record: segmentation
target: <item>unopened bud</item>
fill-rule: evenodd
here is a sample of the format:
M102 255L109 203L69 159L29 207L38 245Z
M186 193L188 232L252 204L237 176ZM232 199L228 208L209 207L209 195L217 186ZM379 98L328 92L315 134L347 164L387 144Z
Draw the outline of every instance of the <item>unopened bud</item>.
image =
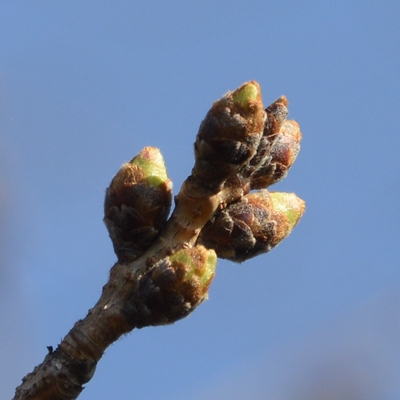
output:
M264 131L263 136L268 137L271 142L275 139L276 136L279 132L282 126L285 121L288 114L288 108L287 110L288 101L285 96L281 96L281 97L271 104L265 109L267 116L264 127Z
M213 248L219 257L238 262L242 262L258 255L269 251L287 237L304 213L305 203L294 194L288 193L270 193L265 190L246 195L241 201L231 204L225 209L217 213L206 225L201 232L198 242L209 248Z
M265 109L266 116L264 124L263 133L258 145L256 152L249 162L242 168L237 177L234 177L234 187L238 181L243 189L243 194L247 194L252 188L265 188L272 182L277 180L282 168L279 160L276 154L281 147L281 139L277 140L282 127L286 122L286 117L289 113L287 108L288 102L286 96L282 96ZM252 180L255 182L250 182L255 174L257 176ZM227 186L232 186L230 181ZM283 174L281 174L280 178L283 178ZM258 179L262 174L262 179Z
M233 92L229 92L219 100L215 102L203 121L196 139L195 146L196 163L192 171L193 177L206 187L214 192L220 189L226 180L233 175L254 156L257 150L264 126L265 116L261 96L261 91L257 82L251 81L243 85Z
M266 188L276 183L286 177L288 171L296 159L300 149L301 134L299 126L294 120L289 120L284 122L270 150L270 160L260 167L253 175L251 179L251 189L259 189Z
M263 134L258 147L256 154L252 159L250 163L253 167L253 171L259 169L261 166L268 165L272 159L271 154L271 148L285 120L288 113L287 106L288 102L286 97L282 96L265 109L266 115L264 126Z
M125 317L134 326L139 328L143 326L169 324L187 316L203 301L207 298L208 290L214 276L217 262L217 256L215 252L202 246L182 249L174 254L159 261L150 268L140 279L138 287L133 298L127 302L123 311ZM135 320L129 320L134 316Z
M163 158L159 150L152 147L146 147L139 155L132 159L129 163L123 164L106 191L104 210L105 214L104 221L109 232L116 253L120 262L127 262L138 258L152 243L158 235L165 223L169 213L172 199L172 183L168 178Z

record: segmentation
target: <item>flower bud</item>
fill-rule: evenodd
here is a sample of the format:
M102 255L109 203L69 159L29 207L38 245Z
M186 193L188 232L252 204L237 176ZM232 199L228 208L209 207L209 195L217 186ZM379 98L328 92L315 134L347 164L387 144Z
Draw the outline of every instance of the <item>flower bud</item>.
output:
M250 163L257 171L261 166L266 165L271 161L271 148L285 120L288 113L287 106L288 102L286 97L282 96L265 109L266 115L264 126L263 134L261 139L255 156L251 159Z
M202 122L195 143L195 150L196 162L192 172L193 177L200 183L214 192L221 189L226 180L240 170L256 153L264 126L265 114L262 103L260 87L257 82L251 81L243 85L233 92L229 92L214 104Z
M202 246L197 246L193 248L185 248L178 251L173 255L165 257L152 266L140 279L138 287L133 298L128 301L123 311L126 319L134 326L139 328L143 326L169 324L187 316L197 306L207 298L208 290L214 276L217 262L217 257L214 250L209 250ZM134 316L135 320L129 320Z
M162 155L158 149L146 146L139 155L132 159L129 163L123 164L106 191L104 209L105 215L104 220L114 247L115 252L120 262L128 262L137 258L148 248L158 235L165 223L169 213L172 199L172 183L168 178Z
M288 102L286 97L282 96L265 109L266 116L264 124L263 133L258 145L256 152L249 162L241 169L237 175L233 177L233 185L230 179L225 186L228 187L235 187L239 186L243 189L242 194L247 194L253 187L253 182L251 182L251 177L258 172L255 171L261 170L256 176L255 181L258 182L258 176L265 171L275 170L276 164L270 167L272 161L278 145L277 141L278 135L286 119L288 112L287 106ZM266 186L261 186L257 188L266 188ZM268 173L273 176L273 171ZM240 193L237 189L236 193ZM265 179L264 174L262 179ZM275 144L275 151L273 147ZM270 176L268 179L272 180Z
M270 151L270 159L256 171L251 178L251 189L260 189L269 187L271 185L276 183L286 177L288 171L296 159L300 149L300 141L302 136L298 124L292 120L284 122L280 129L279 133L274 141Z
M288 101L285 96L281 96L281 97L271 104L265 109L267 116L264 126L263 136L268 137L272 143L279 132L282 126L285 121L288 114L288 108L287 110Z
M240 201L229 205L226 209L218 212L206 225L200 233L199 242L208 248L213 248L219 257L238 262L242 262L258 255L269 251L287 237L303 215L306 204L294 194L288 193L270 193L265 190L245 195Z

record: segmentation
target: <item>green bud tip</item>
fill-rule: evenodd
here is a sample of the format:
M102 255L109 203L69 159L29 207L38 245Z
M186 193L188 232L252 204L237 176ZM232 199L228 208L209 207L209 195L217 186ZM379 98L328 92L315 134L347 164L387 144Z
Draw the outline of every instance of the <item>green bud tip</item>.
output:
M184 279L185 281L191 279L195 275L199 280L202 287L209 284L214 275L217 263L217 256L214 250L206 248L202 246L197 246L193 248L182 249L168 258L173 262L174 261L182 264L187 267Z
M260 98L260 88L257 82L251 81L244 84L234 92L232 98L235 103L239 103L243 108L248 108L250 101L255 101Z
M284 214L287 218L293 229L297 224L304 213L305 209L305 202L293 193L270 192L274 210L278 211Z
M168 178L166 169L163 157L159 149L154 147L146 147L135 157L130 161L131 164L139 167L143 170L146 175L148 183L152 186L158 186L164 183Z

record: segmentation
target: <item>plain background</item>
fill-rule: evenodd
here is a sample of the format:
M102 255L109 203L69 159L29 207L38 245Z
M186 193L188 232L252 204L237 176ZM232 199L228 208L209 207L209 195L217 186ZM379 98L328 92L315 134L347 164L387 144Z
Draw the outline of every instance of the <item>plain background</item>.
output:
M109 348L81 399L159 399L166 400L201 399L392 400L400 398L400 328L399 207L400 3L396 1L167 1L2 1L0 3L0 193L1 206L0 295L0 398L11 398L22 377L44 358L49 345L56 346L76 321L97 301L115 257L102 220L103 192L119 166L148 145L161 148L176 193L193 166L193 143L199 124L214 100L252 78L261 84L266 105L284 93L289 99L290 118L299 121L303 133L302 150L287 179L276 185L276 190L294 192L307 201L307 212L290 237L275 250L241 265L221 260L208 299L190 317L171 326L134 331Z

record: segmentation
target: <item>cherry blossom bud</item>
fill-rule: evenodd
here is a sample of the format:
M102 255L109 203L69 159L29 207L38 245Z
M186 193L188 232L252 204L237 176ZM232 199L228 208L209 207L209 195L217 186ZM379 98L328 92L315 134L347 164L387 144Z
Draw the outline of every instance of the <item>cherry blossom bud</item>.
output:
M116 253L120 262L129 262L139 257L153 242L166 222L170 209L172 198L172 183L168 178L162 155L158 149L151 147L147 147L128 163L123 164L106 191L104 210L105 214L104 221L109 232Z
M265 190L245 195L240 201L230 205L216 214L206 225L201 232L199 240L205 247L214 249L219 257L238 262L242 262L258 255L269 251L287 237L303 215L305 208L305 203L294 194L290 193L270 193Z
M214 192L221 189L225 181L237 173L256 153L263 130L266 115L262 105L261 92L258 83L252 81L246 83L233 92L229 92L219 100L215 102L201 124L195 143L195 150L196 162L191 175L203 185Z
M277 136L270 150L270 159L255 172L251 178L251 189L260 189L269 187L271 185L276 183L286 177L288 171L296 159L300 149L300 141L302 137L299 126L294 120L288 120L283 123Z
M138 328L144 326L169 324L187 316L196 307L207 298L209 287L213 279L217 262L217 256L214 250L209 250L202 246L198 246L191 248L185 248L178 251L174 254L166 257L155 264L141 277L134 295L126 304L123 313L130 324Z

